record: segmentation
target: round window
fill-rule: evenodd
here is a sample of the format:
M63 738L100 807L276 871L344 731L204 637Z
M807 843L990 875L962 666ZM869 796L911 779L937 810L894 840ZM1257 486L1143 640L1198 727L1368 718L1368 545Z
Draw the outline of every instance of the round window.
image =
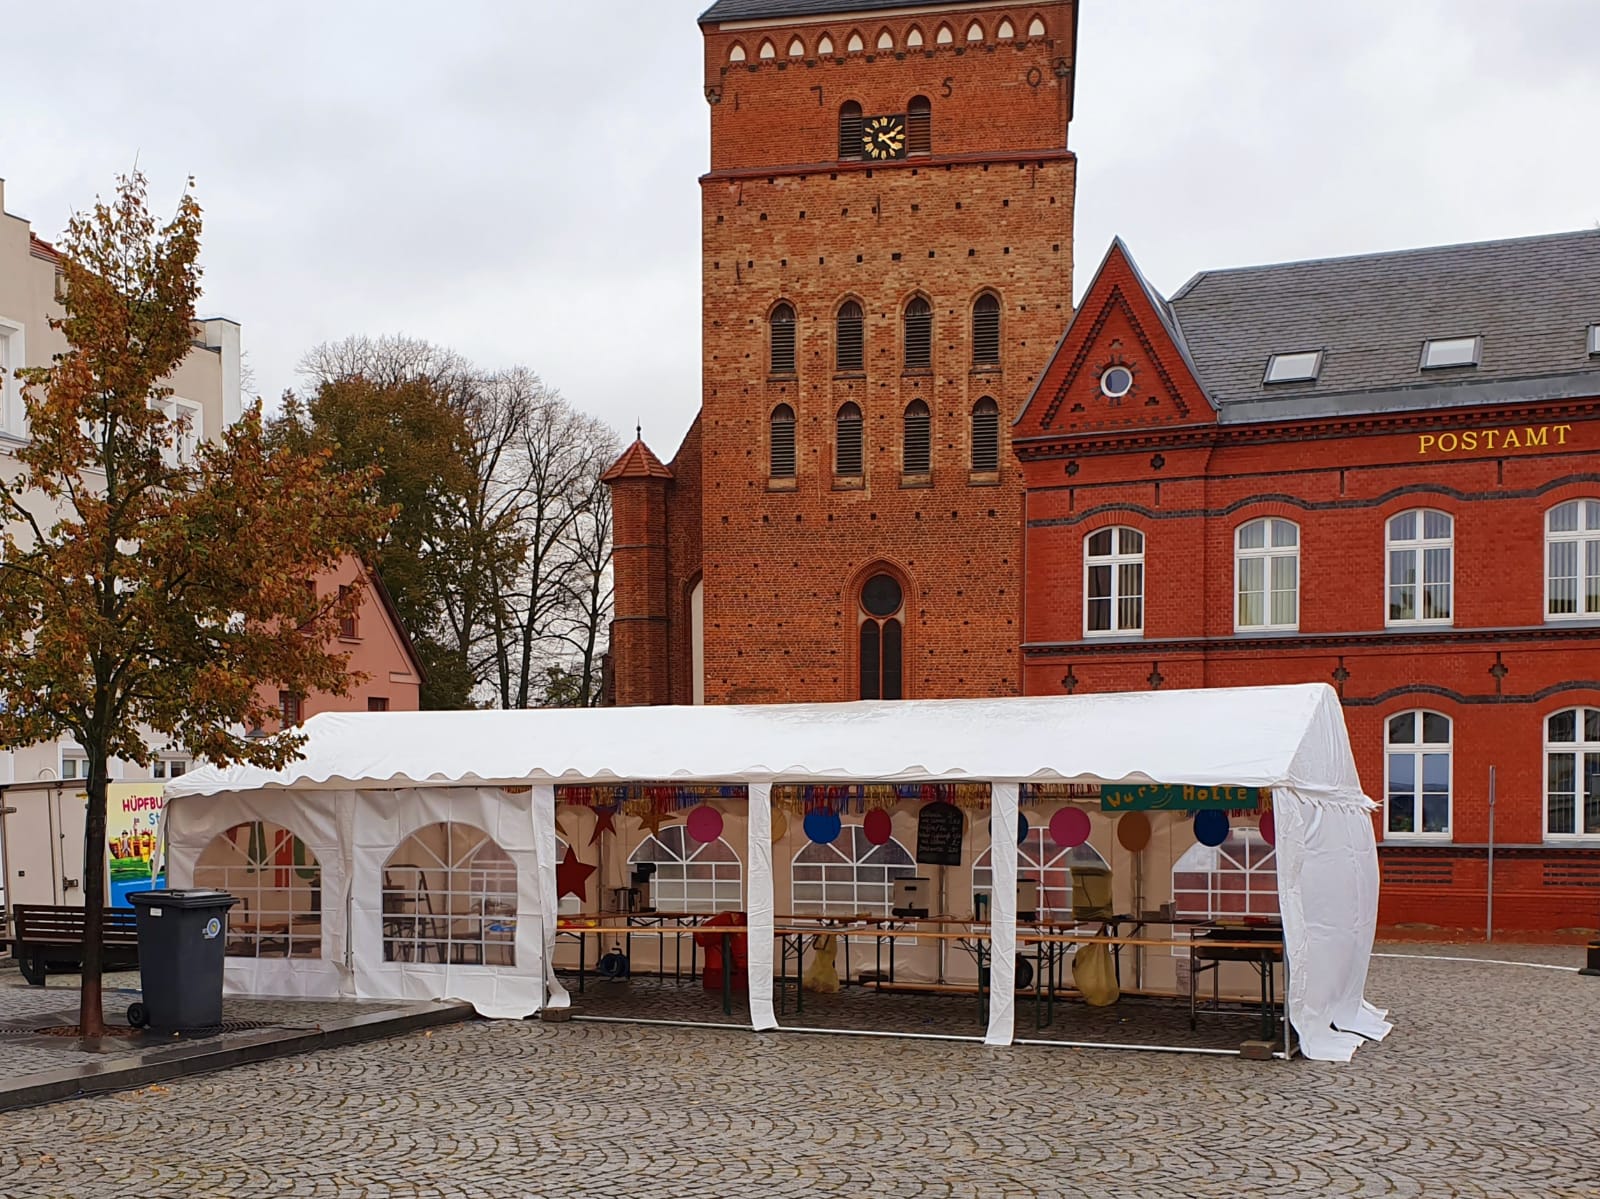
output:
M901 608L903 597L901 586L895 578L888 574L880 573L870 578L862 588L861 601L863 608L872 616L882 618L894 615Z
M1100 387L1103 394L1111 398L1119 398L1126 395L1133 387L1133 377L1131 371L1125 367L1115 366L1104 371L1100 378Z

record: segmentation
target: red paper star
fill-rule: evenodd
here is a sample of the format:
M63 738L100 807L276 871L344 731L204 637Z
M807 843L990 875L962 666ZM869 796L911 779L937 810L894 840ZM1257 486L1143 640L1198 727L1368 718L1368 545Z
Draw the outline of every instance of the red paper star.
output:
M596 824L588 844L594 846L602 834L608 832L615 834L614 820L615 814L608 810L596 810Z
M585 864L576 858L574 850L569 846L563 859L557 867L558 900L570 894L577 897L583 902L587 902L587 883L589 878L596 870L597 866Z

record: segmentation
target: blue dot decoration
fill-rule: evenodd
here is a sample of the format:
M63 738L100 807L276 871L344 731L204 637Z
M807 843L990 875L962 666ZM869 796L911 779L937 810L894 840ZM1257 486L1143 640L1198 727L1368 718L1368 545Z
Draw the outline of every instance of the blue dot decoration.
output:
M1196 838L1198 842L1209 847L1219 846L1227 839L1230 829L1228 814L1220 810L1205 810L1197 813L1194 820Z
M1026 841L1030 831L1030 823L1024 813L1018 812L1018 843L1019 845Z
M804 830L809 840L819 844L831 844L841 835L842 823L839 815L835 812L823 809L818 809L806 814L803 824Z

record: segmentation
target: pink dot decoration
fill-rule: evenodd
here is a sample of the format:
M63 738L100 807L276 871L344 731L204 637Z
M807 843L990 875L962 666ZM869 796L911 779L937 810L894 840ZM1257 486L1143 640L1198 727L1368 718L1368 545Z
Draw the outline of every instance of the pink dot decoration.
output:
M1270 845L1276 845L1275 819L1273 812L1269 811L1261 815L1259 822L1259 831L1262 838Z
M863 832L869 843L876 846L885 845L892 837L892 819L888 811L881 809L876 809L866 813L863 820Z
M1053 841L1061 848L1073 848L1081 845L1088 841L1091 829L1091 823L1088 814L1080 808L1070 806L1059 809L1050 819L1049 830Z
M724 824L722 814L711 806L703 804L691 810L686 818L686 826L689 836L699 843L708 843L716 841L722 834Z

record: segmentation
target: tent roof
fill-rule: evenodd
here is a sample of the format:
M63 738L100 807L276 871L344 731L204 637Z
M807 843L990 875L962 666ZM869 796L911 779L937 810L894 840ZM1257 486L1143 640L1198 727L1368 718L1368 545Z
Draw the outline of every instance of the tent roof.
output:
M426 784L672 780L681 782L858 781L1146 781L1200 785L1291 786L1306 794L1357 800L1361 790L1337 697L1325 683L1292 686L1027 698L780 705L320 714L308 720L302 758L283 770L204 767L169 783L168 798L280 789L404 787Z

